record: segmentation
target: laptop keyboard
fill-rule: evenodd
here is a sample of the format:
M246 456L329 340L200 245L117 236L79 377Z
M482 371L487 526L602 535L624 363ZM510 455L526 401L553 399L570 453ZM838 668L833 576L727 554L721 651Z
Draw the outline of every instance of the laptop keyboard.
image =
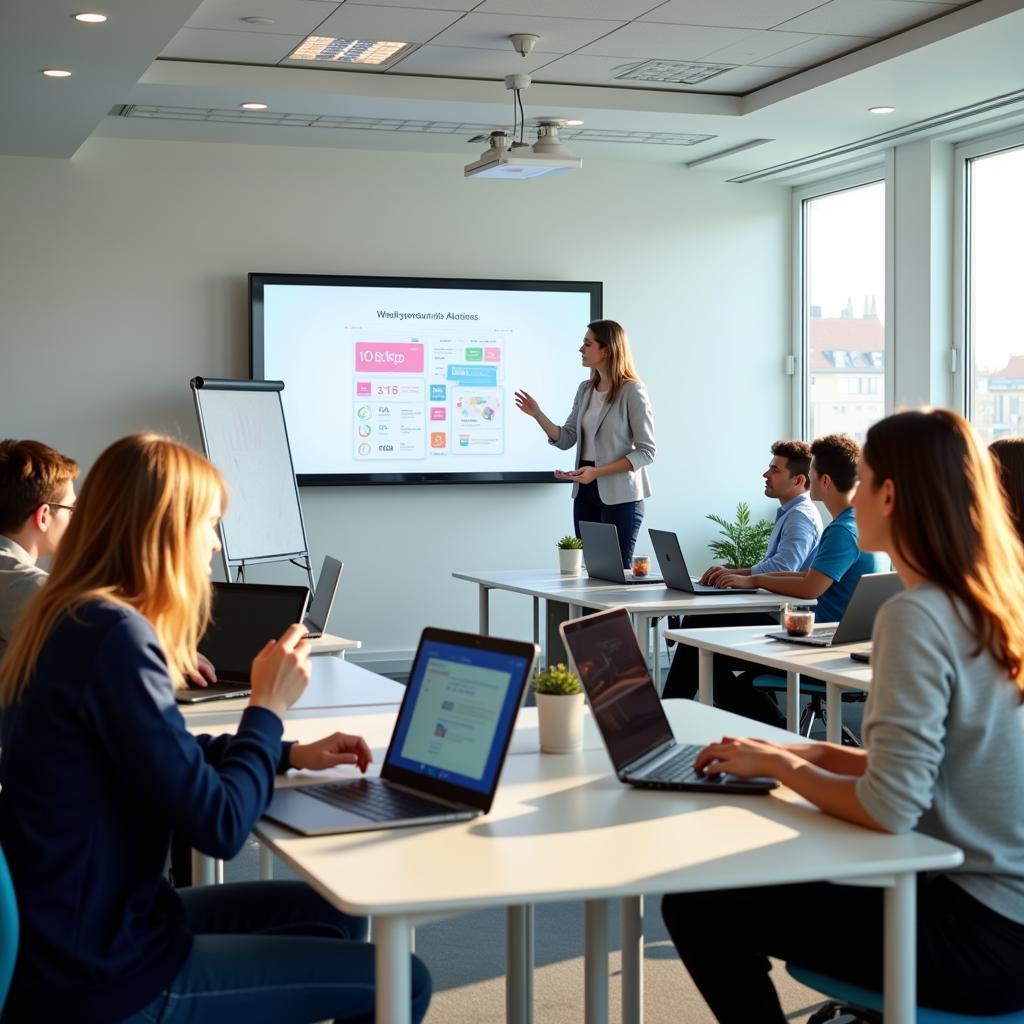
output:
M698 775L694 767L697 758L703 747L699 745L685 745L678 748L676 753L672 757L644 776L644 781L665 782L676 782L691 781L704 778L704 776Z
M303 792L334 806L350 811L375 821L382 821L442 814L447 808L443 805L419 797L376 780L362 779L349 782L326 784L303 788Z

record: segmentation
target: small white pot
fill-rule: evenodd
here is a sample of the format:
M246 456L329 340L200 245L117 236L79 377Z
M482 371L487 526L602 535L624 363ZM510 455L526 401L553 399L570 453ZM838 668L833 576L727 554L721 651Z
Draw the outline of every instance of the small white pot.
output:
M560 569L561 574L577 576L582 574L583 564L582 559L583 553L582 549L558 549Z
M546 753L564 754L581 750L583 741L583 719L584 693L566 695L537 693L536 698L537 702L541 752Z

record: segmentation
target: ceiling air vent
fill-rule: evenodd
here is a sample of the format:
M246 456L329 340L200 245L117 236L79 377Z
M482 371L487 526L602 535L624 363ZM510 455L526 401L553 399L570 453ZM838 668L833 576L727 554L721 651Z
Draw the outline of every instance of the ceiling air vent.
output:
M738 65L686 62L659 60L649 60L638 64L624 65L614 69L612 75L613 79L649 82L692 85L701 83L724 72L734 69Z

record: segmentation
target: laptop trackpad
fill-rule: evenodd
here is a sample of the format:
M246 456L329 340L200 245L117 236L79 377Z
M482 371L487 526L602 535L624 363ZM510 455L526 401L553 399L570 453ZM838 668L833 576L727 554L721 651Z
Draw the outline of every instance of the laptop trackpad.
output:
M329 806L322 801L301 792L297 787L276 789L265 816L303 834L326 834L375 829L380 829L380 823L342 808Z

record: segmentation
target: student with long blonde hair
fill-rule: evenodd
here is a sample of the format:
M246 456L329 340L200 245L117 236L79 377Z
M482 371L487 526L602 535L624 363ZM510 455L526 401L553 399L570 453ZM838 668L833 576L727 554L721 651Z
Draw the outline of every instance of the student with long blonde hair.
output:
M874 622L871 683L864 721L864 750L823 743L785 745L725 737L698 757L697 768L716 773L774 776L821 810L872 829L895 833L916 829L964 850L962 866L919 878L917 898L917 984L919 1005L964 1014L1001 1014L1024 1009L1024 735L1024 551L1006 510L989 456L978 447L968 422L952 411L937 409L897 413L870 427L862 453L854 507L862 550L888 553L906 589L883 605ZM720 1023L782 1024L785 1020L769 976L771 955L879 991L882 980L883 897L880 890L822 884L665 896L662 914L682 959Z
M4 1021L147 1022L257 1022L370 1021L374 1013L374 958L363 920L340 914L302 883L262 882L174 891L162 875L171 830L206 855L228 859L238 853L272 795L275 771L352 764L365 771L371 755L363 739L338 733L312 744L282 744L283 717L309 679L309 645L299 624L267 643L252 664L252 697L234 735L192 737L174 701L173 687L196 672L196 642L209 620L210 560L219 547L216 527L227 499L222 477L204 458L183 445L153 434L120 439L101 455L87 478L47 582L28 606L0 669L0 702L5 709L0 757L0 835L18 900L23 940ZM429 1001L429 978L420 961L413 962L413 1019L421 1020Z
M575 469L554 474L558 478L572 481L574 530L578 538L581 520L615 524L624 564L630 563L644 513L644 500L652 494L646 467L654 461L655 449L653 412L646 388L636 372L626 332L616 321L602 320L589 323L580 351L583 367L589 370L588 378L579 385L570 414L561 427L545 416L536 400L525 390L515 392L516 407L537 421L552 445L564 450L577 447Z

